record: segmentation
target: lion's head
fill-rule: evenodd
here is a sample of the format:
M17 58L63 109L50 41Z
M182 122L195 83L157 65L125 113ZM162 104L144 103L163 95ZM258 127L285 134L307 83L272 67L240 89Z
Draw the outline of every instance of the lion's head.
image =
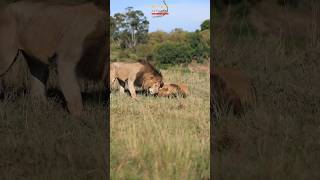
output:
M148 90L148 92L152 95L156 94L160 91L159 90L163 85L162 79L161 79L157 77L152 77L144 83L144 87L145 85L144 89L147 90Z
M140 63L144 66L141 71L137 74L137 80L138 84L140 81L140 84L144 90L148 91L149 93L153 95L158 93L160 88L163 86L163 78L161 72L159 71L152 65L147 61L143 60L140 60L139 63Z

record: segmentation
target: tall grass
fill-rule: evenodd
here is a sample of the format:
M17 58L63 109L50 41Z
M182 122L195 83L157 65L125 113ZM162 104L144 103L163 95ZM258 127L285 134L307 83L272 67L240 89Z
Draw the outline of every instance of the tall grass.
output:
M319 21L313 21L319 19L319 8L314 10L310 19L305 19L307 23L312 21L313 26L305 26L305 34L296 34L304 37L301 39L294 36L287 36L287 32L283 31L273 34L263 35L259 34L245 37L229 38L227 32L215 34L215 44L217 60L216 65L220 65L239 68L246 72L252 79L257 90L258 105L247 112L241 117L236 117L231 114L220 115L216 120L217 124L214 128L214 147L213 152L215 169L213 171L215 178L220 180L239 179L271 179L275 180L288 179L319 179L320 144L318 140L320 123L319 119L320 113L320 90L319 75L320 67L319 60L320 56ZM295 25L288 22L293 28ZM293 33L295 29L291 29Z
M84 92L84 98L85 110L81 118L74 119L63 106L63 100L61 93L53 93L50 89L57 87L55 75L53 70L48 84L50 95L47 103L40 102L30 97L28 91L30 83L29 73L25 63L20 58L7 75L1 79L5 86L1 89L4 90L0 99L0 178L1 180L22 179L28 179L41 180L46 179L50 180L95 179L106 179L106 168L107 154L105 153L107 144L105 137L105 109L103 105L103 100L102 89L93 85L87 87L82 83L82 89Z
M209 140L210 136L209 117L209 78L207 74L187 73L180 69L170 69L162 72L166 82L179 83L187 83L190 89L191 95L185 99L180 98L176 99L160 98L140 96L138 102L134 101L128 96L120 94L116 92L111 94L111 102L110 106L111 118L111 175L112 179L150 179L154 180L175 179L209 179L209 161L210 151Z

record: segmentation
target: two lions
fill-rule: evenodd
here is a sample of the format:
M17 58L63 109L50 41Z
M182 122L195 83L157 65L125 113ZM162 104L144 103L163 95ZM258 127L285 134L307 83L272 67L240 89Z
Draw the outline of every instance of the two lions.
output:
M77 78L82 77L94 80L108 78L106 73L108 70L107 60L109 56L107 49L108 45L107 40L108 35L107 22L107 13L92 3L72 5L54 3L38 2L24 2L22 1L10 4L1 10L0 17L0 76L6 73L14 63L18 55L24 55L31 73L32 85L31 93L41 99L45 99L45 88L48 77L48 65L50 60L55 59L57 66L58 76L60 87L67 102L68 110L75 115L79 115L83 108L80 90Z
M118 82L120 86L119 88L121 93L125 92L126 85L127 85L132 98L137 99L136 91L140 88L145 91L153 95L158 93L160 88L163 84L162 78L162 74L152 65L148 62L144 60L140 60L139 62L134 63L118 62L114 62L110 64L110 87L114 86L115 83Z

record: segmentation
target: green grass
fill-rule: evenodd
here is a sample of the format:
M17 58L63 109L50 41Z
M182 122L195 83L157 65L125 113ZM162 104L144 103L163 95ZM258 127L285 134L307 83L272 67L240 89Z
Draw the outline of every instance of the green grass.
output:
M134 101L128 96L115 92L111 94L111 104L110 108L111 116L111 175L112 179L149 179L154 180L177 179L209 179L210 169L209 165L210 159L210 149L209 140L210 136L209 117L209 76L200 74L186 73L180 70L171 70L162 71L166 82L179 83L184 83L188 84L191 95L185 99L180 98L174 99L139 96L139 102Z

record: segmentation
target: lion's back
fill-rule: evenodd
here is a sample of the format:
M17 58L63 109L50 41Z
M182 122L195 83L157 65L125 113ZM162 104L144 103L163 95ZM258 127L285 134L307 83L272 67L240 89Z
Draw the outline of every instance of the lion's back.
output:
M110 71L112 71L116 74L117 78L124 80L128 79L131 76L135 76L141 71L143 66L142 65L138 63L134 63L118 62L112 62L110 66Z
M42 2L28 2L21 1L7 5L6 10L14 16L18 24L17 29L17 34L19 34L20 48L29 50L33 54L39 57L50 57L57 51L63 51L70 47L74 47L73 43L82 46L83 38L95 30L97 22L101 21L106 18L106 14L105 14L91 3L74 4Z

